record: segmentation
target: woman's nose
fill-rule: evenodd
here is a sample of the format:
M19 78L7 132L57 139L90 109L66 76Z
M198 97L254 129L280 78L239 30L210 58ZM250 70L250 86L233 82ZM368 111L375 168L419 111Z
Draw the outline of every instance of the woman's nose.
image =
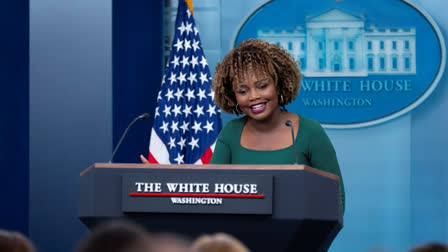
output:
M259 92L256 91L258 90L251 90L249 93L249 99L251 100L255 100L261 97L259 95Z

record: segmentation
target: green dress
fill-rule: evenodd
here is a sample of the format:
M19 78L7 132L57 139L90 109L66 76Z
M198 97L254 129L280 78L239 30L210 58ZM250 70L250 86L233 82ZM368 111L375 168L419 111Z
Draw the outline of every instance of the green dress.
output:
M218 137L213 155L210 164L294 164L293 145L278 150L264 151L248 149L241 146L240 139L243 127L247 119L247 115L233 120L226 124L220 133ZM299 127L295 143L296 145L297 159L298 164L304 164L339 176L340 180L341 197L343 209L345 209L345 196L344 187L335 151L331 142L320 124L316 121L306 117L299 115Z

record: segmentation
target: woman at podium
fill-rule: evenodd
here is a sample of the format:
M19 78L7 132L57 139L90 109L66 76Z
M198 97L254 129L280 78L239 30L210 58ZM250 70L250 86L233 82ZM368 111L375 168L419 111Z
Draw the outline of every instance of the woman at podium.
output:
M285 106L295 100L300 88L301 75L296 62L287 51L276 45L257 39L249 39L241 43L228 54L217 65L213 81L213 85L215 93L215 103L225 112L243 116L233 120L226 124L220 133L217 140L213 156L210 164L303 164L337 175L340 179L342 204L345 209L345 196L343 183L335 151L330 140L319 123L312 119L287 111ZM290 126L294 131L293 139ZM291 144L294 138L295 144Z

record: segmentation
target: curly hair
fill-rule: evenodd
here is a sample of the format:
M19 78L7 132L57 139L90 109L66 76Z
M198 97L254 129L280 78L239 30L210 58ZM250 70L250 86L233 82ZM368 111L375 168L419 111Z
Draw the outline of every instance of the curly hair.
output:
M279 99L280 106L283 107L295 100L300 88L301 75L297 63L286 50L275 44L271 44L265 41L258 39L250 39L242 42L235 48L227 54L221 62L217 64L213 80L213 87L215 92L214 101L224 112L238 114L236 107L237 103L233 88L233 83L243 80L246 72L253 71L270 76L274 81L276 88L283 99Z

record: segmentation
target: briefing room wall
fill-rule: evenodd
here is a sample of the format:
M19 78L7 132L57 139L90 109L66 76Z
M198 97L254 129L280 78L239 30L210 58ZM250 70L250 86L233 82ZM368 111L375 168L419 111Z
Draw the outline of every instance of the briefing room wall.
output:
M447 193L448 185L448 143L448 84L446 67L445 72L440 82L438 87L429 98L412 112L412 118L411 153L412 157L411 166L412 175L411 182L411 208L412 228L411 238L413 242L418 243L425 242L436 237L446 243L448 235L447 227L448 219ZM446 41L448 32L448 16L446 10L448 5L448 1L430 1L416 0L433 18L439 26ZM446 42L444 47L447 48Z
M77 218L78 178L80 172L94 162L108 160L112 147L112 113L111 32L112 28L111 15L111 2L107 0L94 1L82 0L63 0L59 1L41 0L30 0L30 7L30 171L29 229L31 238L36 244L39 251L72 251L74 246L87 230Z
M447 232L447 176L448 164L446 155L447 151L447 102L448 98L446 72L445 72L437 87L429 97L415 109L402 116L374 126L352 129L325 129L335 145L345 182L347 197L344 228L338 236L330 251L365 251L375 248L383 248L387 251L402 251L417 244L434 240L446 242ZM210 31L206 18L198 12L195 16L203 39L208 36L221 37L221 59L233 46L234 37L241 24L250 13L259 6L270 1L258 0L251 1L217 0L212 2L219 3L221 29L204 34L204 30ZM433 1L415 1L418 6L429 14L439 26L445 38L447 33L446 1L431 0ZM223 114L223 125L235 116ZM202 8L201 1L195 1L195 8ZM205 52L210 46L203 41Z
M31 0L30 5L30 153L30 235L42 251L67 251L86 229L76 218L77 184L78 173L93 162L107 160L112 149L112 137L116 141L131 118L139 114L131 100L136 98L133 92L124 95L124 106L118 111L113 101L118 94L112 84L112 50L112 19L112 3L108 1L65 0L61 1ZM411 113L382 125L361 130L357 136L357 130L327 130L337 149L343 166L352 159L349 146L358 146L365 149L364 155L368 155L369 143L363 137L376 131L384 136L383 126L398 129L404 127L399 134L393 135L410 144L397 146L405 151L405 156L396 158L397 162L408 163L409 184L403 188L410 191L407 201L410 205L408 212L413 220L405 222L410 228L403 237L383 239L379 238L373 242L395 242L395 246L408 246L415 243L426 241L435 234L437 241L446 236L446 128L447 95L446 74L432 96ZM205 23L197 12L196 17L206 53L208 49L203 36L221 36L221 57L228 51L234 31L243 18L256 6L265 1L245 1L227 0L219 2L221 31L209 34L203 32ZM418 2L436 19L446 36L446 8L440 8L440 1L431 0ZM143 147L146 152L150 123L139 124L127 138L127 142L138 137L145 138ZM344 245L354 243L346 234L342 233L336 242L337 249L347 249ZM123 149L131 151L124 158L142 151L138 143L124 146L119 155L123 155ZM437 209L423 208L417 211L419 204L435 204L435 199L441 202ZM430 178L422 166L436 167ZM417 218L420 213L436 216L430 220ZM421 191L420 184L425 187L427 193L415 197L415 191ZM153 109L150 104L148 108L140 108L142 112L149 112L152 118ZM344 139L344 133L351 136L356 145ZM440 192L445 198L427 197L429 193L435 195ZM115 119L121 116L121 126L116 126ZM441 186L435 192L431 182ZM434 233L428 232L428 225L435 229ZM347 221L343 231L351 229ZM160 86L159 81L155 84L149 83L151 87ZM124 84L134 88L133 81ZM349 176L348 184L357 177ZM235 8L237 2L241 4L241 9ZM195 6L200 8L199 1L195 1ZM345 179L347 171L342 166ZM149 74L159 70L147 70ZM158 10L157 6L147 12ZM407 195L405 190L398 195ZM381 141L375 148L381 148ZM422 141L430 141L425 146ZM154 76L161 76L159 71ZM138 97L146 95L141 92ZM147 97L149 103L154 101ZM428 128L432 134L428 136Z

